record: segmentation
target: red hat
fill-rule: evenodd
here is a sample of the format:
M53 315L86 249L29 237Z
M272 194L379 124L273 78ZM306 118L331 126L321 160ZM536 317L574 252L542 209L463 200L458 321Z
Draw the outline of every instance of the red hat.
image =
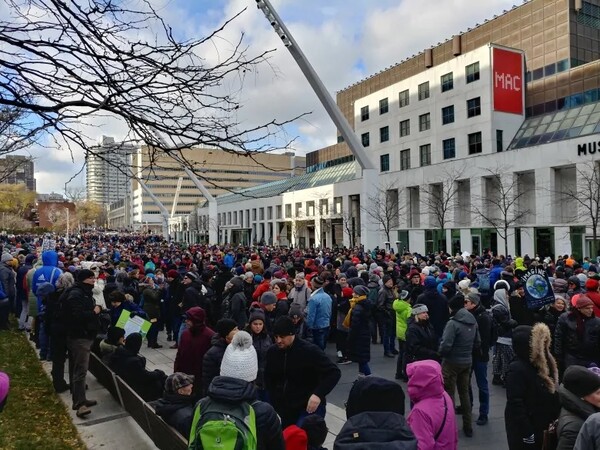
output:
M179 274L176 270L172 269L167 272L167 277L170 278L176 278L180 275Z
M584 295L580 295L578 299L577 298L577 303L576 308L579 309L586 307L591 305L592 307L594 305L593 301L588 297Z
M587 291L597 291L600 284L599 283L597 280L592 278L588 278L585 284L585 287Z
M283 434L285 445L286 450L306 450L308 446L308 440L306 432L301 428L300 428L295 425L291 425L283 430Z
M350 287L344 287L346 288L342 288L342 296L345 298L351 298L353 293L353 289Z

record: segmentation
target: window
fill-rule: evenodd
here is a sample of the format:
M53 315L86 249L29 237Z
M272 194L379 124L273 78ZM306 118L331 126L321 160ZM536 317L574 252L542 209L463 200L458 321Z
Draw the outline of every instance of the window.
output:
M419 130L421 131L425 131L430 129L430 113L425 113L427 114L420 115L419 118Z
M469 155L475 154L482 153L482 134L481 132L478 132L474 133L468 134L468 139Z
M430 143L425 145L421 145L419 148L420 152L420 165L423 166L427 166L431 164L431 147Z
M467 84L471 83L480 79L479 64L479 62L477 62L466 66L465 70L466 72L466 82Z
M454 122L454 105L451 105L446 107L442 108L442 124L444 125L449 124Z
M387 113L389 109L388 100L388 98L385 98L379 101L379 111L380 115Z
M400 137L402 137L410 135L410 119L407 119L400 122Z
M361 139L363 147L369 147L370 143L370 137L369 132L368 132L361 134Z
M301 217L302 215L302 204L301 202L297 202L295 205L295 217Z
M238 218L238 214L237 211L233 213L233 223L236 224L238 223L237 216Z
M453 89L453 72L449 73L441 76L441 88L442 92L446 92Z
M409 105L409 90L404 90L399 93L399 107L401 108Z
M496 130L496 151L498 152L502 152L503 150L503 130Z
M380 155L380 170L381 172L385 172L389 171L389 154L383 154L385 155Z
M281 205L276 205L276 219L282 219L282 209ZM286 218L287 216L287 204L286 206ZM291 214L291 205L290 207L290 216Z
M389 139L389 126L385 126L385 127L380 128L380 142L387 142Z
M406 170L410 169L410 149L408 149L400 151L400 170Z
M418 98L419 100L423 100L429 98L429 82L421 83L418 87Z
M262 208L259 208L259 220L264 220L264 207L260 207Z
M329 213L328 210L328 199L320 199L319 204L320 214L322 215L326 215Z
M306 201L306 206L307 216L314 216L315 214L315 202L313 201L308 201L307 203Z
M468 100L467 101L467 117L469 118L481 115L481 106L480 97L478 97Z
M343 213L342 198L343 197L336 197L335 196L333 205L334 207L334 214L341 214Z
M286 204L285 207L285 218L291 218L292 214L292 205L290 204Z
M273 218L273 208L274 207L270 206L268 207L267 208L267 220L272 220Z
M365 106L361 108L361 121L365 121L369 119L369 106Z
M257 212L256 208L253 208L252 211L252 220L255 221L257 220Z
M450 138L442 141L443 153L443 158L444 160L448 159L455 158L455 140L454 138Z

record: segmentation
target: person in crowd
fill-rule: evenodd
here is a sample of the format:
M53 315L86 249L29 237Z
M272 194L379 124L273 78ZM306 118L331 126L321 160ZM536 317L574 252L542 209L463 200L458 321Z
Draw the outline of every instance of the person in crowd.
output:
M574 448L574 450L600 450L600 413L595 413L590 415L581 428L578 435Z
M406 335L406 359L407 363L422 360L431 359L441 361L440 355L438 352L438 340L432 325L429 320L428 310L427 306L420 304L415 304L411 311L411 319L409 319Z
M411 311L412 309L409 302L409 292L406 290L402 290L399 295L399 298L394 300L393 305L392 304L396 317L396 336L398 340L398 347L399 351L396 370L395 378L407 381L408 379L406 375L406 334L409 320L411 316Z
M371 369L369 368L371 339L370 320L374 307L368 298L369 289L363 285L354 286L353 293L353 297L350 301L350 309L344 322L344 326L349 329L348 340L349 357L351 361L358 363L359 378L371 375Z
M183 292L184 286L182 283L179 273L174 269L169 269L167 273L168 291L167 295L168 301L168 307L167 312L168 318L165 320L171 320L171 325L172 333L167 336L167 341L174 341L170 348L175 350L178 346L179 338L179 331L181 327L182 319L182 313L181 308L183 297Z
M109 314L110 314L111 326L115 326L119 318L124 310L130 312L132 317L138 315L144 318L147 317L143 309L137 304L127 299L126 294L119 290L115 290L108 295L107 299L110 305Z
M158 415L168 424L177 430L181 435L187 439L190 434L196 399L192 394L195 379L194 376L179 372L175 372L167 377L165 383L163 397L150 403Z
M579 296L584 295L589 298L593 302L594 306L594 313L595 317L600 317L600 291L599 293L600 284L598 280L594 278L588 278L584 284L584 289L581 293L574 295L571 299L572 306L576 306L577 302Z
M560 316L555 329L554 351L562 373L568 367L572 365L580 365L586 367L593 363L597 365L600 364L600 319L594 316L594 304L586 295L580 295L577 301L577 305L569 312Z
M580 366L571 366L566 369L563 377L563 381L558 390L560 399L561 409L556 428L558 440L557 450L572 450L575 445L577 437L584 423L588 417L600 411L600 376L588 369Z
M305 416L316 413L325 418L326 408L326 395L335 387L341 376L340 370L319 347L295 336L294 324L288 316L278 318L273 329L275 345L268 349L265 370L265 385L272 404L281 418L284 427L293 424L300 426Z
M365 276L367 282L366 285L369 290L368 299L373 306L370 322L371 330L371 338L373 344L383 344L384 340L384 319L383 312L378 311L376 307L381 287L380 283L381 279L376 273L372 273L369 275L366 271L361 274ZM392 355L388 357L394 356Z
M417 304L417 300L419 296L423 293L423 288L421 276L417 270L415 270L410 272L409 277L409 283L408 290L410 294L410 301L411 305Z
M552 337L554 343L555 340L555 332L556 326L558 322L559 317L566 311L567 307L567 300L562 296L555 294L555 302L541 308L537 313L538 321L545 323L549 327ZM554 351L554 346L551 350Z
M526 302L523 282L518 282L514 283L514 291L510 294L509 301L509 306L512 317L519 325L526 325L533 326L536 321L534 310L529 308Z
M300 304L292 303L289 308L288 315L292 320L294 324L295 331L295 335L303 339L308 339L308 331L306 326L305 317ZM339 362L337 363L345 364L345 361Z
M206 395L212 379L219 375L220 365L227 346L232 340L235 335L238 331L237 322L232 319L223 318L216 323L215 330L216 331L211 340L211 346L204 355L202 363L202 396Z
M477 425L486 425L488 421L490 402L487 374L492 335L492 319L491 315L482 304L480 294L474 290L470 290L465 299L465 308L476 318L481 343L479 349L473 348L472 370L471 375L475 375L478 390L479 410L479 416L477 420ZM469 394L472 405L473 401L472 384L469 381Z
M395 357L399 352L395 349L396 329L396 315L393 308L393 303L397 296L394 287L394 281L392 277L386 274L382 277L383 285L380 289L378 295L376 309L381 318L384 333L382 339L383 339L384 355L386 357Z
M349 286L347 284L345 276L341 277L344 287L340 282L341 291L341 295L338 296L336 308L337 308L336 327L336 340L337 362L339 364L347 364L351 363L348 351L348 328L344 326L344 322L350 308L350 302L353 296L353 289Z
M448 321L449 317L448 301L444 295L438 293L436 279L432 276L426 276L424 282L424 291L417 299L416 303L425 305L428 309L429 319L434 329L439 342L443 333L445 325Z
M311 283L313 290L308 305L306 323L308 328L312 334L313 343L324 351L325 349L329 331L332 312L332 298L323 290L324 280L319 276L315 276L311 278Z
M541 322L533 326L519 326L514 329L512 340L515 357L510 364L505 382L507 399L504 416L509 450L541 449L543 433L550 423L557 419L560 405L557 392L558 384L558 371L555 359L550 352L551 338L550 331L546 325Z
M493 321L496 327L497 336L495 344L493 359L493 377L492 384L501 386L504 385L509 365L514 356L512 345L512 331L518 324L512 317L508 300L508 293L509 286L506 281L500 280L494 284L493 305L491 310Z
M463 420L463 432L468 438L473 436L471 404L469 393L470 378L472 367L472 356L474 351L479 352L481 347L481 342L478 329L477 320L465 307L465 298L462 294L458 294L449 301L450 312L450 319L446 325L440 344L439 352L442 357L442 370L445 388L454 403L454 393L457 388L461 404L460 408Z
M0 372L0 413L3 411L6 405L10 388L10 379L8 375L4 372Z
M36 254L30 253L25 258L25 263L18 268L16 276L16 289L18 318L18 327L19 331L29 331L28 317L29 301L26 278L27 273L31 270L36 259Z
M404 417L404 408L405 396L403 390L397 383L378 377L367 377L358 380L352 387L348 396L346 412L347 420L337 436L334 445L334 450L357 449L361 448L373 450L417 450L417 440L408 425Z
M147 319L151 324L146 336L148 344L148 348L157 349L162 348L162 345L158 344L158 337L159 329L162 325L161 310L162 295L163 295L162 289L156 284L154 274L149 274L146 278L146 283L141 293L141 301L140 303Z
M199 381L202 379L204 357L211 346L212 339L215 334L213 330L206 325L206 315L204 310L200 307L195 306L189 309L186 313L186 328L182 334L175 359L174 364L174 371L185 373L194 377ZM199 385L197 389L202 388Z
M125 329L114 326L110 326L107 331L107 337L99 343L100 355L103 362L108 365L110 360L116 349L124 345L125 341Z
M246 298L246 305L250 305L252 302L252 296L256 287L254 280L254 272L249 271L244 274L243 279L244 282L243 287L244 294Z
M201 417L202 411L210 410L212 404L237 405L244 403L248 404L254 409L258 450L284 450L285 446L283 441L281 421L271 405L257 399L256 389L254 385L258 372L258 364L256 352L253 346L251 336L244 331L238 331L227 346L222 359L219 375L211 380L206 397L201 400L196 406L197 410L196 414ZM194 443L199 437L199 429L193 421L189 442L191 448L195 448Z
M146 368L146 359L139 354L142 343L142 335L139 333L131 333L126 337L124 346L117 348L108 361L108 366L144 400L148 402L155 400L161 397L167 375L161 370L148 371Z
M92 293L95 281L95 275L91 270L81 269L76 276L76 284L70 289L63 302L64 313L67 335L67 346L72 367L73 376L70 381L73 404L73 409L77 411L77 417L84 418L91 413L90 406L95 406L98 402L86 398L86 384L85 380L87 373L91 348L100 326L98 318L102 308L95 303Z
M265 369L267 352L273 343L272 339L268 334L265 325L265 317L263 312L259 309L252 311L249 319L249 323L246 330L252 337L253 345L257 353L258 365L258 371L255 383L257 388L258 398L264 401L267 399L264 378L264 373Z
M312 414L314 415L307 416L302 424L301 429L305 432L307 439L307 450L326 450L323 446L328 434L328 429L325 421L320 415Z
M288 297L290 303L296 303L300 304L303 312L305 311L310 297L312 292L312 290L307 286L304 274L301 272L295 275L294 280L294 288L289 292Z
M408 394L413 406L407 418L408 423L418 442L418 450L428 450L443 449L454 450L458 449L458 438L456 418L452 400L444 388L441 365L436 361L430 360L423 360L407 364L408 386Z
M4 299L0 299L0 329L4 330L8 329L8 320L11 311L14 311L17 296L16 289L16 274L12 267L13 258L11 254L6 252L3 252L0 258L0 290L2 290L5 297Z
M229 282L229 288L223 300L222 307L223 312L222 317L234 320L236 322L238 329L243 329L246 325L248 320L246 302L246 297L244 293L244 283L242 277L234 277Z
M206 292L197 274L191 271L187 271L183 277L182 282L182 289L183 293L181 307L181 314L184 315L191 308L195 306L202 307L206 311L206 301L204 293ZM185 321L181 323L178 335L180 341L182 334L186 327Z

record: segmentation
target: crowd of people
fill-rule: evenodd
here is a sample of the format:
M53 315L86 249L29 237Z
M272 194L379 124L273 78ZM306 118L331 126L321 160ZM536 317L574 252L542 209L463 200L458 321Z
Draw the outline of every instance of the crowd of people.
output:
M326 437L326 398L340 380L342 365L357 363L357 380L350 393L346 409L348 419L333 448L343 450L367 442L370 448L456 449L458 444L457 420L460 416L465 437L473 436L475 425L486 426L490 410L490 383L506 388L505 430L510 449L541 449L544 436L556 438L559 449L592 449L600 443L600 379L600 280L597 261L566 256L538 258L483 255L414 254L375 249L308 250L262 247L179 246L152 235L86 234L56 241L34 236L4 238L0 267L0 328L7 328L10 313L35 342L42 360L52 361L52 380L56 392L70 391L78 417L88 417L97 402L86 397L85 381L90 353L94 352L179 432L190 439L190 448L203 448L213 429L211 417L227 408L234 427L240 429L262 449L320 449ZM523 276L533 267L548 275L555 296L552 303L532 308L527 301ZM144 338L149 349L158 349L160 332L177 352L172 374L146 368L146 359L139 354ZM378 350L396 366L396 379L406 382L411 409L405 420L404 391L398 382L373 376L370 366L371 352ZM128 333L116 323L124 316L141 317L151 324L147 332ZM325 352L329 341L336 351L333 361ZM69 375L67 384L64 371L67 359ZM477 397L478 414L471 413ZM493 378L488 380L490 358Z

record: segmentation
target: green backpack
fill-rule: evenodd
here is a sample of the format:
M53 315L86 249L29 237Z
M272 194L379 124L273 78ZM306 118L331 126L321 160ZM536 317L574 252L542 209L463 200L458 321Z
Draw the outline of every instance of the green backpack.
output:
M246 402L236 405L216 401L207 397L198 402L195 408L191 429L188 450L257 450L257 438L255 412L252 406Z

